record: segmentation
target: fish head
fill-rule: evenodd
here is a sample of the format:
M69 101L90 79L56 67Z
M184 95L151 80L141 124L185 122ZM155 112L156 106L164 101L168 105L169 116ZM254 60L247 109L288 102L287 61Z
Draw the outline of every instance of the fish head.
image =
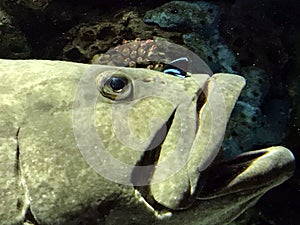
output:
M182 76L139 68L124 68L112 66L90 65L66 62L37 60L0 60L0 75L2 82L0 93L2 101L0 105L1 141L0 149L2 154L0 161L3 166L0 182L3 203L0 207L0 219L6 224L16 224L24 221L25 215L31 214L39 224L75 224L73 218L86 222L86 218L103 221L107 224L203 224L225 224L231 221L253 204L266 192L291 177L294 170L294 157L288 149L278 146L246 153L229 160L220 160L217 156L221 149L221 145L230 114L245 82L244 78L230 74L193 74Z
M161 72L135 68L126 68L94 65L81 81L78 88L73 117L75 135L77 143L83 156L96 171L105 177L116 182L128 185L133 185L151 205L159 205L174 210L188 208L195 201L202 186L206 179L203 175L205 170L212 164L220 149L231 111L245 82L244 78L236 75L224 74L216 74L212 76L205 74L191 74L185 77L166 74Z

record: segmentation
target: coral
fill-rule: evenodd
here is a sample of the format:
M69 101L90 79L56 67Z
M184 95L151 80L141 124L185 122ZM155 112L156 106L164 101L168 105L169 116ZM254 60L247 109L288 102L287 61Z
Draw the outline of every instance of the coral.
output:
M194 30L199 32L205 30L210 29L215 26L218 20L219 10L217 6L213 4L206 2L201 1L192 3L181 1L172 1L154 9L146 12L144 18L144 22L149 23L154 23L158 25L163 28L181 29L181 32Z
M26 39L24 35L18 27L12 23L11 18L5 11L0 8L0 57L3 58L25 58L29 56L31 51Z
M81 24L70 31L68 39L72 40L64 48L64 59L68 60L77 61L85 61L92 58L96 53L102 52L106 52L111 46L119 43L122 35L123 26L120 24L116 24L108 22L101 23L92 25L88 24ZM73 34L77 37L73 39Z
M236 60L235 56L222 40L218 28L220 10L219 7L214 4L200 1L200 2L191 3L182 1L174 1L165 4L152 10L146 12L144 19L144 23L155 24L163 28L180 31L183 33L183 42L206 62L211 68L213 72L221 72L238 73L239 65Z
M217 37L208 39L204 39L196 33L189 33L183 35L183 40L185 44L205 61L210 67L214 72L222 72L220 71L231 73L238 73L240 66L236 60L235 56L224 42L220 41L219 33L218 32L214 35Z
M262 106L266 96L268 93L270 89L270 84L269 77L264 70L253 66L251 67L243 67L241 70L241 75L246 78L246 85L242 91L240 96L240 100L248 103L254 106L258 107Z
M289 105L283 105L287 102L274 100L271 104L267 105L273 110L273 114L264 114L261 109L250 104L242 101L238 101L230 119L224 141L223 146L224 155L227 157L233 156L239 153L259 148L262 146L275 145L282 142L285 135L286 128L288 115ZM278 110L282 110L282 115L278 117Z
M156 36L160 36L165 38L168 40L179 40L181 35L180 33L163 31L157 28L144 24L141 18L140 14L136 8L126 10L122 10L115 14L113 18L111 18L111 14L102 16L101 18L97 18L88 23L82 23L69 30L67 34L67 43L63 50L63 59L74 61L87 62L91 60L94 55L104 53L111 48L121 44L124 39L129 40L133 40L137 38L144 39L152 39Z

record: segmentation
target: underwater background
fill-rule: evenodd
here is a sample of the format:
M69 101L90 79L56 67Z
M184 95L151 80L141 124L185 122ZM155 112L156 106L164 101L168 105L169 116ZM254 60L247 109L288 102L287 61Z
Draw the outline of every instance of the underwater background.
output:
M250 150L276 145L282 145L292 150L296 158L297 167L299 169L300 145L300 18L300 2L296 0L257 0L167 1L130 1L112 0L108 1L90 0L21 0L17 1L4 0L0 1L0 58L17 59L49 59L88 63L99 63L99 57L113 47L135 40L166 40L187 47L201 57L209 66L213 72L224 72L240 74L246 78L247 84L238 101L228 127L223 146L224 156L229 157ZM278 187L270 191L252 208L239 218L237 224L295 225L300 224L300 170L296 169L294 177Z

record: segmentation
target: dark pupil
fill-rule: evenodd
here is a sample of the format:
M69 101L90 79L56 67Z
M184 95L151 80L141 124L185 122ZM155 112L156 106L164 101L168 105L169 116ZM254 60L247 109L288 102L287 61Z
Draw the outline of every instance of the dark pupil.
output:
M111 88L116 91L123 89L125 85L125 82L121 79L117 77L113 77L112 79L111 77L110 84Z
M178 12L178 10L174 9L172 9L171 12L173 14L177 14Z

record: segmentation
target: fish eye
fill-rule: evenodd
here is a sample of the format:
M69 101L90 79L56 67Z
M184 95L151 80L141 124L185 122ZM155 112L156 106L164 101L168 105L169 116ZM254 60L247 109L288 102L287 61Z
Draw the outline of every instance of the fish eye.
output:
M112 100L123 100L131 96L132 92L132 84L129 79L125 76L121 75L113 75L109 77L108 77L101 82L99 89L101 94L105 97L106 97Z
M106 82L108 82L112 90L116 92L122 91L122 90L125 86L127 84L127 80L122 79L119 77L112 77Z

